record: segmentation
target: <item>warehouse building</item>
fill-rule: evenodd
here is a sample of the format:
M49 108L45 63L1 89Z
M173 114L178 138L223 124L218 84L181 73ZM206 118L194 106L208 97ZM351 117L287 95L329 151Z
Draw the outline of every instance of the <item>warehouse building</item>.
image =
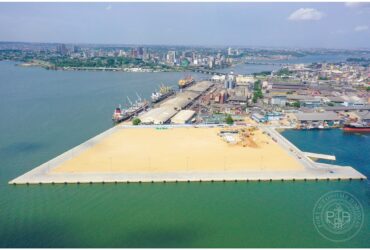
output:
M171 118L171 123L176 124L185 124L190 122L194 116L195 115L195 111L191 110L181 110L181 111L177 113L174 117Z
M186 91L203 92L207 90L215 84L209 81L202 81L198 83L193 85L186 89Z
M178 110L180 110L184 108L190 104L197 98L200 96L200 93L196 92L185 91L177 94L176 97L172 98L167 100L161 104L161 107L172 107Z
M173 107L158 107L160 108L156 108L152 109L138 117L140 119L142 124L163 124L170 120L170 118L174 116L177 112Z
M334 112L330 111L325 111L327 112L321 112L301 113L297 113L291 114L291 119L299 124L304 124L311 123L324 122L332 124L334 123L338 123L342 122L342 118L338 116L339 115Z
M356 111L358 112L354 112L350 115L355 118L356 121L364 123L370 124L370 111L364 111L360 112Z

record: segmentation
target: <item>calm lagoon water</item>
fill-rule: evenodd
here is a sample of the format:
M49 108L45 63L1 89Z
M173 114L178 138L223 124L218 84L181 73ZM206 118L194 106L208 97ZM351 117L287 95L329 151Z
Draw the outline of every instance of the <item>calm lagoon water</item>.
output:
M126 95L134 98L137 92L146 98L161 83L175 84L185 74L177 73L64 72L60 71L48 71L43 69L15 67L12 62L0 62L0 247L370 247L370 194L368 181L337 182L233 183L124 184L13 186L6 184L9 180L29 170L110 127L112 110ZM326 193L335 189L350 192L359 200L364 208L365 221L362 230L352 240L340 243L332 242L322 237L316 230L312 221L312 211L317 200ZM338 159L336 163L353 166L369 176L370 168L369 153L370 141L367 135L345 135L339 130L310 132L285 131L284 135L302 149L313 152L334 153Z

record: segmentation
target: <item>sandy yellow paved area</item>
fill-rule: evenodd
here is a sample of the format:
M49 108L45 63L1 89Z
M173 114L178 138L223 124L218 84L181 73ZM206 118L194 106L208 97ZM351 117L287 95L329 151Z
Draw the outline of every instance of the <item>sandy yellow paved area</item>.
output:
M148 172L179 172L190 171L194 172L227 171L270 171L303 170L303 166L289 155L277 144L259 130L254 132L254 139L258 146L257 148L245 147L228 144L217 135L221 128L172 128L160 130L153 128L121 128L114 133L102 139L99 143L60 165L53 170L54 173L113 172L143 173Z

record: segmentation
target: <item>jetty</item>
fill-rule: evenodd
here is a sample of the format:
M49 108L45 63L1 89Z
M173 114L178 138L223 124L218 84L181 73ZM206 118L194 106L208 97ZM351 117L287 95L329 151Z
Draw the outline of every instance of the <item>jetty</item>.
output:
M304 155L312 159L319 159L335 161L336 159L335 155L319 154L318 153L304 152Z

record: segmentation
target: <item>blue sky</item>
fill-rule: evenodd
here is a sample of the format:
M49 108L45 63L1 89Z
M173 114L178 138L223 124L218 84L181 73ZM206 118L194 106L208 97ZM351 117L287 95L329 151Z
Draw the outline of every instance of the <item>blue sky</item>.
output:
M53 42L74 43L150 44L181 45L227 46L232 45L251 46L319 48L370 48L370 4L322 3L0 3L0 40L7 41Z

